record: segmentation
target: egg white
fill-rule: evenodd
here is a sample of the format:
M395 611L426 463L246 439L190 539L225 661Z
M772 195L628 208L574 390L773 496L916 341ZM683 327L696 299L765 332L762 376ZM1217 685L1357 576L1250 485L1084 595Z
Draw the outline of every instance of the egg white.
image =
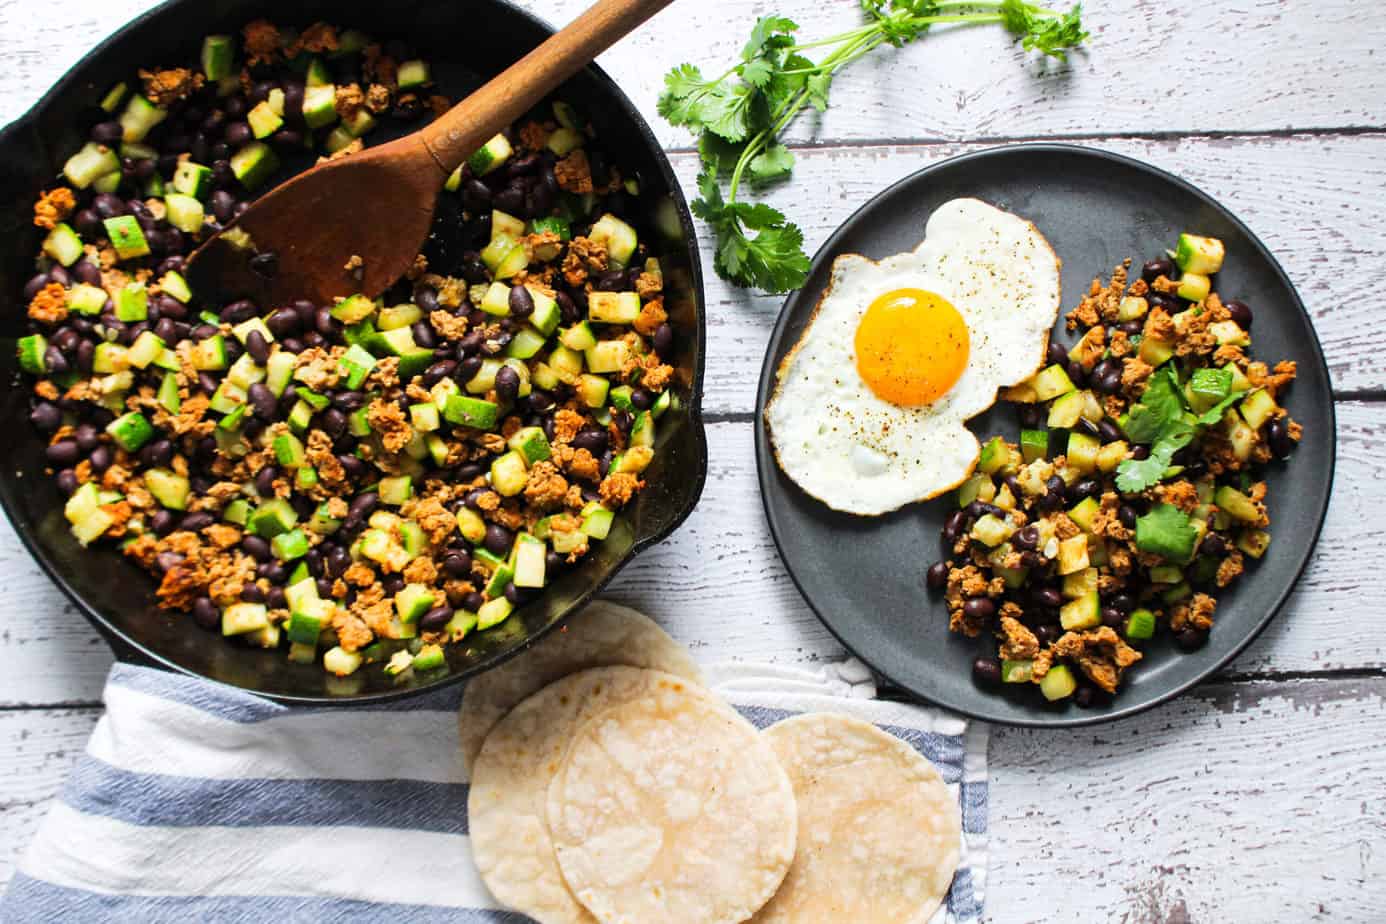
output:
M852 253L835 259L830 282L802 336L778 368L776 388L764 413L779 465L803 490L835 509L860 515L878 515L942 493L961 483L975 468L980 446L964 422L994 404L998 390L1025 380L1041 366L1060 303L1059 260L1044 237L1032 223L975 199L955 199L939 207L927 221L924 241L913 251L894 255L877 262ZM967 364L957 383L938 401L918 407L901 407L878 398L858 373L854 344L857 327L868 306L879 296L900 288L919 288L944 297L957 309L968 329L970 344Z

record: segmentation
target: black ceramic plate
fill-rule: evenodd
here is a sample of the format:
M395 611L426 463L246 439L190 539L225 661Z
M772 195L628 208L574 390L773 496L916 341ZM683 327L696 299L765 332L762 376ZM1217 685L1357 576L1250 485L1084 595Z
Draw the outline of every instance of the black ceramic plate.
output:
M1280 265L1246 227L1209 196L1169 174L1123 156L1067 145L1034 144L993 149L954 158L923 169L879 194L846 221L817 254L807 284L788 299L769 342L756 403L763 412L778 364L803 331L838 254L853 252L876 258L913 248L921 240L926 217L940 204L956 197L977 197L1034 221L1061 257L1065 310L1090 283L1128 256L1140 261L1159 256L1184 229L1221 238L1228 248L1224 269L1216 279L1216 290L1253 306L1255 356L1298 361L1299 376L1288 396L1288 409L1304 426L1304 438L1290 462L1269 467L1272 546L1233 591L1223 594L1209 643L1195 654L1180 654L1163 638L1145 646L1146 659L1133 669L1112 705L1083 711L1067 702L1048 706L1032 684L994 692L973 685L969 664L991 641L949 634L943 600L925 589L925 569L941 557L939 530L955 502L950 494L876 519L837 514L802 492L777 468L763 423L756 430L757 463L764 504L773 536L792 578L815 612L842 643L890 682L921 698L978 718L1013 725L1070 726L1109 720L1137 712L1177 695L1228 662L1264 628L1287 598L1313 549L1326 511L1335 464L1334 413L1327 368L1309 317ZM981 439L999 432L1015 440L1018 428L1015 411L1002 404L969 423ZM1060 321L1055 336L1070 344Z
M362 29L382 39L402 38L430 62L439 90L457 99L537 45L553 30L506 0L299 0L291 5L271 0L171 0L138 17L92 50L30 111L0 132L0 371L0 429L11 435L0 449L0 501L29 551L124 659L146 661L237 686L286 702L319 704L375 702L449 684L494 665L563 623L605 585L639 550L665 537L688 515L701 491L706 473L706 442L699 409L705 337L700 266L692 223L673 171L645 121L615 83L594 65L565 83L557 94L589 115L608 151L620 151L620 165L639 178L643 193L626 214L649 242L664 236L666 303L678 336L675 363L681 408L660 418L660 446L643 490L596 552L501 625L447 648L448 671L396 683L378 663L338 680L314 664L292 664L282 652L250 648L198 630L186 617L156 608L153 581L107 544L83 550L73 539L63 516L63 499L44 470L43 441L28 423L28 389L21 384L13 344L25 312L16 297L32 270L41 232L28 220L37 191L50 188L66 157L80 146L95 118L94 104L116 80L129 80L138 66L195 60L203 34L234 32L259 16L301 27L319 20ZM461 243L456 233L457 198L444 195L427 251L433 266L454 266ZM293 169L312 162L308 154Z

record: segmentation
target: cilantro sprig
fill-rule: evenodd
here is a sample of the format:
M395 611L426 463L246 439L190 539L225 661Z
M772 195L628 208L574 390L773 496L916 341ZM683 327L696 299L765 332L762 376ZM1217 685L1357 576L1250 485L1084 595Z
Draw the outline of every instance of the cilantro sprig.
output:
M702 167L693 212L711 225L716 235L715 268L719 275L739 286L780 293L801 286L810 265L801 230L776 208L738 200L744 183L757 188L790 175L795 157L779 138L806 106L821 112L827 108L832 81L839 70L884 44L899 47L921 38L934 24L1000 24L1020 39L1023 47L1061 60L1088 37L1080 22L1080 6L1064 14L1019 0L859 0L867 22L856 29L818 41L796 42L797 23L778 14L759 18L737 62L717 77L705 78L698 67L684 63L667 73L658 112L672 123L697 133ZM803 53L818 49L829 49L816 63ZM725 197L720 183L728 177Z
M1117 468L1116 486L1124 493L1138 493L1161 481L1175 454L1193 441L1199 428L1217 424L1228 407L1243 397L1240 393L1231 394L1201 414L1194 414L1187 409L1176 371L1167 364L1152 375L1139 402L1132 406L1124 428L1127 437L1134 443L1150 444L1149 456L1142 460L1126 459Z

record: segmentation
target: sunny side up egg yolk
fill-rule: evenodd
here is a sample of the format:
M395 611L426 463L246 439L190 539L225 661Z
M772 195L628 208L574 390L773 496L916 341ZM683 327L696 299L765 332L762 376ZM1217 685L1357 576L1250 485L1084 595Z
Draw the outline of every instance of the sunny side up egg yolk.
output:
M870 304L858 325L854 340L858 372L877 397L898 406L916 406L932 403L948 392L961 376L967 364L970 341L968 330L961 316L951 303L937 294L918 289L899 289L883 294Z

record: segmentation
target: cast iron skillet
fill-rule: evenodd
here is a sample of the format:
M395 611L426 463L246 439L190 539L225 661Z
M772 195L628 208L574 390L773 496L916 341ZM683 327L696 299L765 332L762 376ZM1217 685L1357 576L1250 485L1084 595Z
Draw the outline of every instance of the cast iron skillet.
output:
M858 518L835 512L801 492L777 467L763 423L756 427L757 462L763 501L774 538L793 580L818 616L842 643L891 682L914 695L987 721L1026 726L1073 726L1116 719L1166 701L1223 666L1252 641L1284 603L1310 557L1327 508L1335 463L1334 410L1326 364L1307 312L1277 261L1240 221L1204 193L1169 174L1125 157L1070 145L1030 144L985 150L932 165L887 188L848 219L817 253L807 284L787 300L767 348L756 405L763 415L779 362L804 330L837 255L853 251L874 258L913 249L922 237L925 219L939 204L956 197L975 196L1035 222L1062 259L1063 310L1054 334L1066 345L1076 339L1063 331L1062 317L1092 280L1129 256L1141 261L1160 255L1183 229L1219 237L1227 244L1226 265L1215 281L1218 292L1247 301L1254 308L1253 355L1264 360L1297 360L1298 374L1286 405L1304 428L1304 438L1288 463L1268 466L1272 543L1267 553L1220 602L1209 643L1194 654L1179 654L1165 636L1143 646L1147 659L1132 669L1113 703L1084 711L1065 701L1048 706L1032 684L1008 686L1001 692L979 689L970 678L970 661L979 654L995 655L991 639L972 640L949 632L943 599L925 590L925 569L942 555L938 531L955 504L953 493L879 518ZM1002 405L968 423L974 434L1018 436L1016 413Z
M362 0L303 0L290 6L261 0L171 0L128 24L88 54L27 114L0 133L0 302L4 305L0 370L7 385L0 399L0 426L7 434L0 477L0 500L26 547L123 658L147 661L243 688L283 702L316 704L377 702L449 684L499 663L558 625L596 594L637 551L667 536L688 515L701 492L706 475L706 442L699 409L705 343L702 284L693 225L673 172L646 123L614 81L592 65L557 93L589 115L610 153L639 176L643 214L634 216L643 241L664 235L666 302L678 336L677 376L681 408L661 417L659 449L646 477L648 486L586 562L548 587L540 600L521 608L504 624L448 649L448 672L398 685L374 664L338 681L318 666L290 664L282 651L257 651L200 631L185 617L156 610L152 579L109 548L82 549L70 535L62 513L63 499L44 470L43 442L27 422L28 391L20 382L14 348L24 310L18 299L41 238L29 220L35 194L55 181L64 159L79 147L95 117L91 109L108 87L150 64L194 61L205 33L235 32L257 16L300 28L318 20L363 29L379 39L403 38L429 60L441 90L456 99L551 35L549 26L503 0L403 0L387 4ZM459 247L445 232L455 197L443 197L429 252L436 267Z

